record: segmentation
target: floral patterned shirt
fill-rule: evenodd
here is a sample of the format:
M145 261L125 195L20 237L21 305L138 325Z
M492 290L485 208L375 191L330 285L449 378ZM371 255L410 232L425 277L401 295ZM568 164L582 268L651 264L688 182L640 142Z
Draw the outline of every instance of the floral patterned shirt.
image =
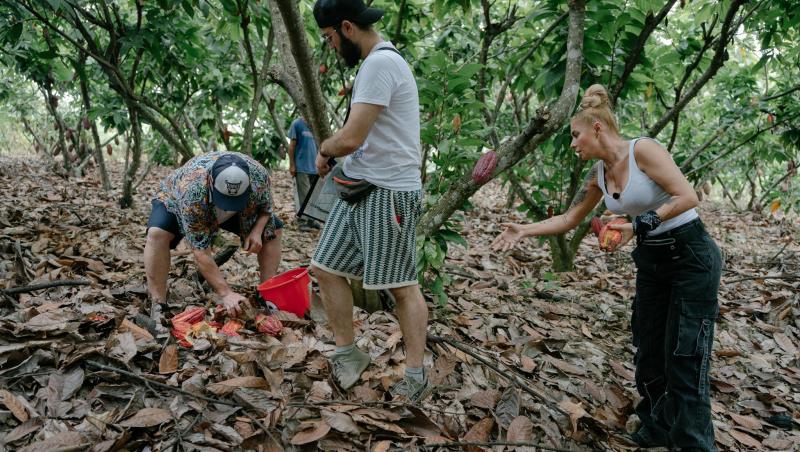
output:
M195 157L162 181L156 199L164 203L168 211L176 216L182 233L192 248L205 249L211 245L219 229L219 225L214 205L209 202L210 186L209 177L212 167L217 159L229 152L215 151ZM265 241L275 239L275 223L272 213L272 198L270 188L268 171L259 163L245 154L238 154L249 164L251 189L247 206L238 217L240 222L240 238L244 239L250 232L261 214L269 216L263 235Z

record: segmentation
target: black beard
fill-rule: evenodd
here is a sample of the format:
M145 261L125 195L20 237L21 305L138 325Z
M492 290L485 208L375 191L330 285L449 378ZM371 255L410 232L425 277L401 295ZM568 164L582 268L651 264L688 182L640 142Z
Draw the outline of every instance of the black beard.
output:
M347 67L352 68L358 64L361 58L361 49L354 43L343 35L340 30L336 30L340 38L340 55L344 61Z

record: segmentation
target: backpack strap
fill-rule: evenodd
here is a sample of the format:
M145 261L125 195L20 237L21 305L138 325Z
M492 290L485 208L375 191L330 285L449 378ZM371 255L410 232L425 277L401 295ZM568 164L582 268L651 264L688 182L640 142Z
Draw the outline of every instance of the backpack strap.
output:
M352 101L353 95L353 90L350 91L348 102L348 106L346 114L343 125L347 123L351 110ZM381 47L374 50L374 52L383 51L390 51L395 53L402 57L402 54L396 48L392 47ZM356 78L358 74L358 70L356 76Z

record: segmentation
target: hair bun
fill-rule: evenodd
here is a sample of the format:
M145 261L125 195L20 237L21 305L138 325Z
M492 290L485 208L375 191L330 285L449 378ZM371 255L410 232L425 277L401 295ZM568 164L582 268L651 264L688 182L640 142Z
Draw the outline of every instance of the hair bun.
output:
M585 92L581 101L580 105L580 109L597 108L604 106L610 109L611 107L609 98L605 87L599 84L593 84Z

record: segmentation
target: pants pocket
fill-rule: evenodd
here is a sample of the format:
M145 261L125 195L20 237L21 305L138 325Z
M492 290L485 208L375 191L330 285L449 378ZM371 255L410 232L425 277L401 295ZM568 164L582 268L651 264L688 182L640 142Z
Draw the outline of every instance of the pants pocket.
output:
M681 311L679 320L676 349L672 352L674 356L693 357L704 357L709 354L713 338L713 332L714 322L718 315L719 307L716 299L681 299Z

